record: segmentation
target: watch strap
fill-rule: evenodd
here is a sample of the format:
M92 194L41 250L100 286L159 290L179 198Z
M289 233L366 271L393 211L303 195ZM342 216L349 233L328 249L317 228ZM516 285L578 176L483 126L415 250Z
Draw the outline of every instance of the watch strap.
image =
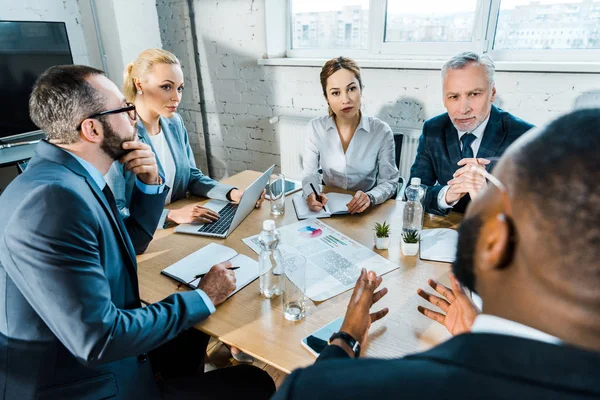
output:
M332 341L336 339L341 339L350 347L354 354L357 359L360 354L361 346L360 348L360 343L349 334L342 331L340 331L335 333L330 337L329 341L330 345Z

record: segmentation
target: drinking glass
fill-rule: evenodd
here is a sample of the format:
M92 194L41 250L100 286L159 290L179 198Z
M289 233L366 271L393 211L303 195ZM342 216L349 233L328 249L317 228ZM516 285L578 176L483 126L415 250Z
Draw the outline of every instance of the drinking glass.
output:
M297 254L287 255L283 256L284 277L283 275L282 292L283 312L285 318L292 321L297 321L305 318L305 303L306 269L307 260L304 256Z
M285 211L285 178L283 174L273 174L270 176L268 192L270 199L270 210L271 214L276 215L283 215Z

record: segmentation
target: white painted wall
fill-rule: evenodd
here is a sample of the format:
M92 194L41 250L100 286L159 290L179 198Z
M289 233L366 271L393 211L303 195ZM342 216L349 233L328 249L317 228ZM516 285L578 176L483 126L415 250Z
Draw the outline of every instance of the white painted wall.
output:
M266 53L264 0L231 0L211 1L195 0L197 28L201 47L199 58L204 84L209 138L216 179L249 168L259 170L279 161L278 133L268 122L269 117L276 115L297 115L318 116L326 113L326 104L323 98L319 81L320 68L308 67L259 67L255 61ZM498 106L534 124L541 124L571 109L576 104L599 104L600 74L573 74L497 72ZM441 99L441 79L438 71L417 70L363 69L363 79L366 86L363 100L364 112L381 118L393 126L420 128L425 120L445 111ZM172 24L179 25L181 20L161 20L161 30L171 32L170 42L188 39L176 35Z

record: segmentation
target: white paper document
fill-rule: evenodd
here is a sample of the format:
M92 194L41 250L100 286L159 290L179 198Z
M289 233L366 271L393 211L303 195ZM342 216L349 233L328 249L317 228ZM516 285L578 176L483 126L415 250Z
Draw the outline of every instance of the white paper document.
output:
M349 289L353 288L362 268L375 271L379 276L399 267L366 247L329 226L323 222L313 218L278 228L280 236L279 248L284 258L295 255L302 255L307 259L306 270L306 296L315 301L324 301ZM256 253L261 252L257 234L242 240ZM296 283L292 274L291 280Z
M445 228L439 228L433 229L422 230L420 236L420 258L424 260L453 263L455 259L458 242L458 232L454 230Z
M236 277L236 288L232 295L241 289L258 277L258 263L245 255L239 254L234 250L228 247L214 243L210 244L198 250L163 270L162 273L182 283L186 284L194 279L195 275L207 273L213 265L229 260L232 264L232 267L239 267L234 273ZM195 290L201 279L197 279L188 285Z
M305 199L300 192L299 194L295 195L292 200L296 213L298 219L317 218L327 218L333 215L348 214L347 204L352 200L353 196L348 194L334 193L327 193L328 202L327 203L324 211L323 209L319 212L314 212L309 209Z

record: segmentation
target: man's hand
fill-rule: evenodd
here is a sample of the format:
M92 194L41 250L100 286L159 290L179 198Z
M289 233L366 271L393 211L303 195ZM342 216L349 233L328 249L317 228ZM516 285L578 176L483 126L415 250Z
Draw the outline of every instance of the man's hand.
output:
M218 213L212 210L203 207L199 204L192 204L176 210L170 210L167 216L167 220L178 224L189 223L195 224L212 223L218 220L220 217Z
M388 290L385 288L375 292L382 282L382 276L378 277L375 272L371 271L368 272L363 268L354 288L341 329L341 331L345 332L351 335L354 339L358 341L363 349L366 345L368 330L372 323L382 318L389 312L388 307L370 314L370 307L387 294ZM341 346L348 351L346 346ZM354 354L348 353L352 356Z
M314 193L311 193L307 196L306 201L309 209L314 212L318 212L321 211L328 201L327 197L324 193L320 193L321 202L318 201Z
M130 151L119 160L120 164L125 164L125 170L133 173L144 183L148 185L155 185L160 183L159 180L158 168L155 155L150 146L137 140L123 143L122 148Z
M491 162L489 160L482 158L466 158L460 160L457 164L463 168L458 169L453 175L453 179L448 182L449 188L446 194L445 199L447 204L451 204L459 200L468 193L473 200L486 186L485 176L473 170L473 168L483 168Z
M358 190L355 194L352 199L347 205L349 214L361 213L367 209L370 205L370 200L368 195L362 191Z
M243 195L245 191L244 190L232 189L229 194L232 203L237 204L241 201L242 195ZM263 189L263 191L261 195L257 201L255 206L256 208L260 208L265 198L266 193L266 189Z
M234 271L230 270L232 264L228 261L212 266L209 272L201 280L198 285L198 289L202 290L206 293L213 303L216 306L225 301L230 294L236 289L236 280Z
M457 335L462 333L469 332L476 316L481 312L456 278L451 273L450 278L453 290L431 279L427 282L432 288L447 299L444 299L428 293L421 289L416 290L423 299L436 306L446 313L445 315L420 306L418 306L418 311L429 318L445 326L452 335Z

